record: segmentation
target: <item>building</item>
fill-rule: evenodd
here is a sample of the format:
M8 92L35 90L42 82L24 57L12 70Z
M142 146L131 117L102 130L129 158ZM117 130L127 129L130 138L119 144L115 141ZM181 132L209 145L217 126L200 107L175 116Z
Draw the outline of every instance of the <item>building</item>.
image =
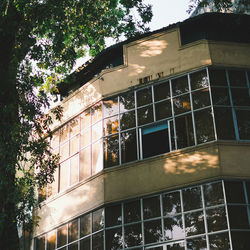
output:
M110 47L73 74L71 84L60 85L60 91L63 97L61 104L64 108L63 122L55 125L54 137L51 144L55 152L61 154L61 164L55 176L55 182L47 188L37 214L41 219L34 232L33 249L40 250L60 249L67 250L149 249L153 250L208 249L250 249L250 59L250 16L229 14L206 13L169 26L165 28L130 39Z

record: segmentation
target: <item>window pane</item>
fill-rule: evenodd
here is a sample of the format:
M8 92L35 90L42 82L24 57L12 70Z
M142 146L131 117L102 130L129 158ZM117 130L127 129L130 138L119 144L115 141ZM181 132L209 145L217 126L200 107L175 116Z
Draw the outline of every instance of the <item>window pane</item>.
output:
M54 250L56 246L56 232L55 230L53 231L49 233L48 232L47 239L47 250Z
M68 241L69 243L78 239L78 219L77 219L73 221L68 224Z
M63 126L60 130L60 143L62 143L69 139L69 125L67 124Z
M184 211L187 211L200 208L202 207L201 194L201 190L199 186L198 187L188 188L183 190L182 193L183 197L183 201Z
M91 110L92 114L92 124L93 124L99 120L102 119L102 103L100 102L96 104L97 105L92 106Z
M207 247L206 240L205 236L201 237L192 239L188 239L187 242L187 250L207 250Z
M77 134L78 134L80 130L80 126L79 126L80 124L78 116L77 118L73 119L70 123L70 137L72 137Z
M81 151L80 152L80 180L83 180L87 178L91 175L91 154L90 147L88 147Z
M196 128L196 133L198 145L200 143L204 143L215 139L214 136L214 132L213 121L211 111L211 109L204 109L206 110L198 111L194 112Z
M92 174L95 174L99 172L103 169L103 153L102 140L99 140L98 142L92 145Z
M250 204L250 182L248 181L246 181L246 187L248 200L248 204Z
M224 203L224 198L222 186L221 182L216 182L218 183L211 183L203 185L204 196L205 200L205 205L208 206L212 206L222 204Z
M206 87L208 86L208 80L206 70L204 70L190 74L191 86L191 88L192 90Z
M91 124L91 113L89 108L88 110L84 112L80 115L81 129L81 130L90 126Z
M208 232L220 231L221 230L227 229L227 224L225 208L223 207L217 207L219 208L212 209L208 209L206 212L206 216L208 228Z
M119 126L118 116L114 116L112 117L111 117L104 119L104 135L106 135L113 134L118 132Z
M70 185L72 185L78 182L79 180L79 154L76 155L71 158L70 171Z
M123 248L123 244L122 229L120 228L114 228L116 229L106 230L105 240L106 238L106 249L112 250L121 249Z
M250 99L249 95L248 90L247 88L240 88L242 89L235 88L231 88L232 98L234 107L235 106L250 106Z
M74 242L76 243L71 244L68 246L68 250L78 250L78 242Z
M210 102L209 89L207 88L205 89L201 89L203 90L196 91L192 93L193 107L195 109L201 108L203 107L210 106L211 103Z
M247 210L245 206L228 206L228 212L230 225L231 229L249 229L249 224Z
M80 146L81 148L85 147L91 143L91 129L89 129L91 128L87 129L81 132L80 137Z
M90 246L90 237L83 239L80 241L80 250L90 250L91 249Z
M162 241L163 236L162 235L162 229L161 220L153 220L155 221L144 222L144 230L145 242L146 244L151 243L158 242Z
M141 125L153 122L153 108L151 104L150 106L149 106L142 108L138 109L137 111L138 121L138 125Z
M231 86L241 86L246 87L246 78L245 71L237 70L230 70L228 71L230 83Z
M104 225L104 209L102 208L98 210L97 210L92 213L93 216L92 227L93 232L103 229Z
M174 112L176 114L180 114L191 110L190 97L190 95L189 94L185 94L187 95L183 95L178 97L173 98Z
M70 155L74 155L75 153L79 152L79 135L78 135L74 137L70 140Z
M172 86L173 96L188 92L189 91L188 84L188 80L187 76L185 76L172 80Z
M164 216L169 215L171 215L182 212L181 211L180 194L179 190L178 192L174 192L165 194L162 196L163 202L163 214Z
M209 69L209 73L210 83L212 86L227 86L227 83L225 70L219 69Z
M147 198L143 199L143 213L144 219L152 218L157 217L159 217L161 215L160 212L160 196L156 196L156 197Z
M217 131L217 135L218 139L223 139L234 140L235 138L234 126L233 122L232 113L232 109L230 108L216 108L218 107L214 108L215 120L216 127Z
M135 108L134 92L130 92L120 95L120 112L122 112L130 110Z
M185 250L185 246L184 242L178 242L180 243L176 243L168 244L167 246L167 250Z
M236 110L237 121L239 132L240 139L245 140L250 140L250 110Z
M142 244L142 240L141 223L127 226L124 227L124 233L125 237L124 242L125 240L125 245L126 249L128 247L137 246L141 244Z
M105 168L111 167L117 165L119 165L119 136L117 135L113 135L115 136L106 137L105 140Z
M124 203L124 221L125 223L134 222L141 220L140 203L140 201L138 200L127 203Z
M66 244L67 242L67 225L65 225L57 229L57 247L60 247Z
M36 239L36 250L45 250L45 235L37 238Z
M182 217L181 215L177 215L179 216L169 217L164 219L164 234L165 240L173 240L180 239L184 238L184 230L183 226Z
M228 233L224 233L220 234L217 234L209 235L209 240L210 250L219 250L217 249L224 250L228 250L230 249L230 245Z
M105 208L105 226L108 227L117 225L121 224L122 219L121 216L121 205L120 204L111 206Z
M104 117L111 116L117 114L118 114L119 109L118 102L118 97L116 97L103 101L103 105L104 111L103 109L104 115Z
M232 239L233 249L241 250L245 250L250 248L250 232L246 232L240 231L242 232L236 232L232 231L231 236L232 234Z
M156 116L156 120L160 120L165 118L170 117L172 116L171 103L171 102L172 101L168 100L166 101L165 101L155 104L155 110Z
M228 88L222 88L218 87L214 88L212 87L211 89L213 105L230 105L230 100L229 95Z
M188 236L205 233L204 224L204 217L203 212L192 212L194 213L189 213L185 214L185 222L186 232L186 236Z
M192 118L191 114L188 114L188 115L177 117L175 119L176 130L177 144L178 149L194 145L194 141L193 128Z
M92 126L92 142L96 141L97 140L101 137L102 137L102 123L101 121Z
M68 160L60 164L60 176L59 191L61 191L67 188L68 186L69 177L69 173L70 161Z
M227 201L227 203L245 203L245 198L244 194L243 183L242 182L232 181L225 181L225 186Z
M51 140L51 145L52 149L54 149L59 146L59 130L58 130L54 132Z
M135 111L129 111L131 112L127 112L120 115L120 126L121 130L123 130L135 127L136 126L135 117Z
M68 142L64 143L64 144L60 146L60 161L64 161L65 159L69 157L69 142Z
M152 103L152 92L151 87L147 88L146 88L142 90L137 91L137 107L138 107L148 104Z
M137 160L137 145L136 134L136 130L132 130L127 132L121 133L121 149L122 163L125 163Z
M92 238L92 250L103 250L104 248L104 241L103 232L99 232L99 233L93 235Z
M155 101L159 101L170 97L170 94L169 81L162 83L154 86L154 99Z
M54 176L54 180L53 183L49 184L48 185L48 196L50 196L56 194L58 191L58 174L59 170L57 167L53 175Z
M83 237L88 235L89 233L90 235L91 229L90 231L91 227L91 217L90 215L92 214L87 214L80 217L80 237Z

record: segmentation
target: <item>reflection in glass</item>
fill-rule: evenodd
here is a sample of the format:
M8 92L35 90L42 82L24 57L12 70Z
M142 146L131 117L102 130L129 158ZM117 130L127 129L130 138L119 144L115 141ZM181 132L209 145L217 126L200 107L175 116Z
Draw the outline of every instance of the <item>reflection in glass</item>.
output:
M185 250L185 246L184 242L179 242L181 243L174 243L167 245L167 250Z
M180 192L179 191L175 192L169 193L163 195L162 197L163 207L163 214L164 216L169 215L171 215L182 212L181 211L180 194Z
M59 185L59 191L61 191L67 188L68 186L69 173L70 161L68 160L60 164L60 169L59 176L60 174Z
M248 204L250 204L250 182L248 181L245 182L246 186L247 194L248 200Z
M71 139L70 140L70 155L73 155L79 151L79 135L76 136Z
M90 250L91 249L90 246L90 237L86 238L85 238L80 241L80 250Z
M154 118L153 120L153 108L151 104L150 106L149 106L142 108L138 109L137 111L138 121L138 125L141 125L153 122Z
M102 139L96 143L92 145L92 174L95 174L99 172L103 169L103 154Z
M45 250L45 235L37 238L36 239L36 250Z
M69 127L68 122L67 124L63 126L60 130L60 143L62 143L67 140L69 139Z
M155 104L155 108L156 120L160 120L165 118L170 117L172 116L171 103L171 102L172 101L168 100L166 101L165 101L158 103Z
M250 232L238 231L237 232L233 231L231 233L233 249L240 250L245 250L250 248Z
M152 218L157 217L159 217L161 215L160 212L160 196L155 196L157 197L144 198L143 201L143 213L144 219Z
M120 104L120 112L124 112L135 108L135 106L134 93L128 92L130 93L126 93L119 96Z
M245 198L244 194L243 183L239 181L225 181L225 188L227 200L227 203L245 203Z
M138 107L148 104L152 103L152 91L150 86L149 88L147 88L140 90L136 92L137 98L137 107Z
M135 222L141 220L140 203L140 201L138 200L130 202L127 203L124 203L124 222L126 223Z
M218 139L224 139L233 140L235 139L234 124L233 125L232 109L230 108L220 108L216 107L214 108L215 122L216 126L217 134Z
M53 231L49 233L48 232L47 239L47 250L54 250L56 246L56 232L55 230Z
M92 214L87 214L80 217L80 238L88 235L89 233L90 235L91 229L90 231L91 227L91 217L90 215Z
M222 204L224 204L224 197L223 193L222 184L221 182L216 182L218 183L210 183L203 185L203 190L204 194L205 204L207 206L212 206Z
M81 129L81 130L90 126L91 124L91 113L90 109L89 109L85 111L80 115Z
M92 238L92 250L103 250L104 248L104 239L103 232L99 232L99 233L93 235Z
M136 126L135 117L135 111L129 111L131 112L127 112L120 115L120 126L121 130L123 130L135 127Z
M177 114L179 114L190 111L191 109L190 99L190 95L189 94L185 94L187 95L184 95L173 98L174 113Z
M69 243L78 239L78 219L77 219L73 221L69 223L68 224L68 241Z
M212 87L211 89L213 105L230 105L230 100L229 95L228 88L216 87Z
M98 210L97 210L92 213L93 218L92 221L92 228L93 232L95 232L99 230L103 229L104 225L104 209L102 208Z
M237 70L230 70L228 71L230 83L231 86L239 86L246 87L246 78L245 71Z
M83 180L87 178L91 175L91 154L90 147L88 147L81 151L80 152L80 180Z
M58 174L59 170L57 167L53 175L54 177L54 181L50 184L48 184L48 196L50 196L56 194L58 191Z
M196 129L197 142L198 144L207 142L215 139L214 136L214 132L213 121L211 112L211 108L203 110L194 112L195 119Z
M247 208L244 206L228 206L228 212L230 225L231 229L249 229L249 223L248 219Z
M85 147L90 144L91 140L91 129L89 129L91 128L87 129L81 132L80 137L80 146L81 148Z
M248 106L249 108L250 104L250 99L249 95L248 90L247 88L231 88L232 99L234 107L235 106Z
M196 91L192 93L193 107L195 109L204 108L202 107L210 106L210 102L209 89L207 88L205 89L201 89L203 90Z
M236 110L237 121L239 132L240 139L245 140L250 140L250 110Z
M206 212L207 223L208 227L208 232L221 231L219 230L227 229L227 224L225 208L223 207L217 207L219 208L209 209Z
M121 249L123 248L123 244L122 229L120 228L116 228L114 229L106 230L105 234L106 244L106 249L111 250Z
M183 116L177 117L175 119L176 130L177 144L178 149L194 145L194 137L193 130L192 115L190 114L188 114Z
M60 161L62 161L69 157L69 142L68 142L64 143L64 144L60 146Z
M177 215L179 216L169 217L164 219L164 234L165 240L173 240L180 239L184 238L184 231L182 219L182 215Z
M92 124L93 124L102 118L102 103L100 102L95 105L91 107L92 119Z
M202 237L190 239L187 240L187 250L207 250L207 247L206 240L205 236Z
M137 147L136 134L136 130L130 130L130 131L122 133L121 134L121 151L122 163L125 163L137 160Z
M220 233L222 234L217 234L209 235L209 242L210 250L228 250L230 249L230 245L228 233Z
M121 216L121 205L120 204L111 206L105 208L105 226L108 227L117 225L121 224L122 220Z
M154 86L154 101L159 101L170 97L170 94L169 81L162 83Z
M118 132L119 126L118 116L117 115L115 116L104 119L104 135L106 135L113 134Z
M202 207L201 195L201 191L200 186L198 186L196 187L188 188L183 190L182 193L183 197L183 201L184 211L187 211L200 208Z
M102 123L101 121L92 126L92 142L93 142L100 138L101 136L102 138Z
M60 247L66 244L67 242L67 225L65 225L57 229L57 247Z
M194 212L185 214L185 222L186 232L186 236L188 236L205 233L204 224L204 216L202 211L198 211L200 212Z
M209 74L210 84L213 86L228 86L227 83L226 74L224 69L209 69Z
M162 235L162 229L161 220L154 220L152 221L144 222L144 232L145 242L146 244L151 243L158 242L162 241L163 236Z
M72 137L77 134L79 133L80 128L79 124L80 125L79 119L78 117L70 121L70 137Z
M208 80L206 70L204 70L190 74L191 85L191 89L193 90L206 87L208 86Z
M74 242L74 243L69 245L68 248L68 250L78 250L78 242ZM66 250L66 249L65 248L65 250Z
M104 164L105 168L111 167L119 164L119 136L117 135L113 135L115 136L110 136L105 138L105 150L104 154L105 158L104 157L105 161Z
M70 166L70 185L72 185L78 182L79 180L79 154L78 154L74 156L73 156L70 161L71 161Z
M113 115L118 114L119 110L118 101L118 97L113 97L115 98L112 98L108 100L104 100L103 103L103 108L104 118L108 116L112 116Z
M188 79L187 76L185 76L172 80L172 89L174 97L176 95L177 95L185 93L189 91L188 83Z
M125 237L124 241L126 249L128 247L137 246L141 244L142 244L142 236L141 227L141 223L137 223L139 224L135 224L127 226L124 227L124 233Z

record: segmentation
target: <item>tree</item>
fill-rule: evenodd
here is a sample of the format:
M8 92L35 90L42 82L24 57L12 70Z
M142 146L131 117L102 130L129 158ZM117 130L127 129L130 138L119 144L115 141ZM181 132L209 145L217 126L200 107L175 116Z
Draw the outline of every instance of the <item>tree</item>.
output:
M0 102L0 216L0 249L19 249L18 243L17 224L23 221L32 226L32 209L37 203L35 196L35 185L41 187L53 181L53 176L59 157L53 155L50 148L48 139L52 134L50 127L52 120L51 115L44 115L43 110L49 107L49 98L42 90L38 93L37 89L46 83L55 81L58 75L65 76L72 68L76 59L84 55L88 50L93 57L105 47L105 38L110 37L117 39L122 35L131 36L143 31L147 30L146 25L152 18L151 6L145 4L143 0L48 0L1 0L0 5L0 77L1 81ZM52 114L59 118L61 114L61 109L52 110ZM54 77L48 77L49 73Z

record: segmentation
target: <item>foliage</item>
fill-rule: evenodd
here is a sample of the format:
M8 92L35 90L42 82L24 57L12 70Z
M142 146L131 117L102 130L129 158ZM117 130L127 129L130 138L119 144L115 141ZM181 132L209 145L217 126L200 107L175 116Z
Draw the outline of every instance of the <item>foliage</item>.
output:
M109 37L117 39L122 35L128 37L147 30L145 24L151 20L152 16L151 6L144 4L143 0L58 0L1 0L0 5L0 77L1 81L0 102L0 226L0 249L19 249L16 224L24 222L32 226L32 208L36 205L35 186L41 187L53 181L53 173L57 165L58 157L53 155L49 146L49 139L51 135L50 125L53 119L52 114L60 118L62 111L58 108L52 111L51 115L45 115L43 111L49 108L49 98L44 92L59 79L61 75L65 76L72 68L76 59L84 55L88 50L92 57L105 47L105 38Z

